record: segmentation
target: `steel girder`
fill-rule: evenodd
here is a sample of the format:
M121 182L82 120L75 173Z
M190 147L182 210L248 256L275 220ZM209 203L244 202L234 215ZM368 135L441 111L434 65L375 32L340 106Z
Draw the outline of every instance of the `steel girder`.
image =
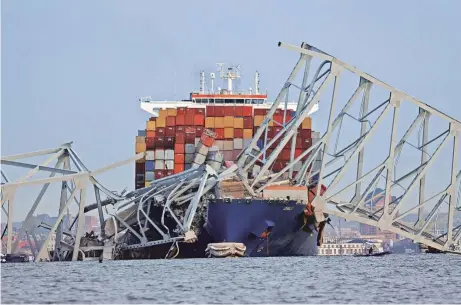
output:
M250 192L257 194L270 184L279 184L281 179L289 178L294 185L318 186L313 204L319 221L323 220L323 213L331 214L393 232L440 250L458 249L461 236L461 204L460 159L459 146L461 125L459 121L440 111L332 56L314 47L304 43L299 47L279 42L279 46L300 53L299 59L250 144L238 158L239 174ZM329 111L323 133L309 149L305 149L298 158L294 157L297 130L316 103ZM298 105L296 113L291 119L280 124L282 131L270 139L267 131L270 126L278 126L272 119L277 108L287 109L284 105L293 89L297 90ZM381 159L372 160L373 166L366 162L365 150L369 151L367 155L376 154L371 143L377 139L376 133L390 117L392 121L382 142L387 144L388 155ZM337 151L338 141L351 135L352 131L342 125L345 118L352 118L361 127L356 137L347 141L342 150ZM398 163L403 147L413 146L417 152L410 159L420 161L413 169ZM433 175L450 181L435 195L429 195L427 180ZM290 160L282 170L272 171L271 168L283 148L290 147ZM368 208L370 195L376 191L378 187L382 188L382 207ZM346 87L354 77L358 87L349 87L348 92L354 92L351 96L341 94L339 81L345 79L342 88ZM436 161L450 166L446 173L429 172ZM374 90L386 93L388 98L372 107ZM442 224L438 221L439 234L433 229L435 216L441 214L446 216ZM358 116L350 115L360 95L362 99ZM297 74L305 66L300 86L293 84ZM411 140L419 124L418 145L412 145ZM402 127L414 115L407 108L416 110L415 120L407 127ZM315 60L319 63L312 77L308 80L309 71L314 65ZM450 141L452 150L449 156L441 156ZM247 179L246 173L257 167L253 179ZM406 218L416 215L417 221L409 224ZM328 188L323 195L319 193L322 184ZM423 208L432 205L430 212L425 214ZM312 165L314 160L318 160L320 164L317 168ZM263 147L258 147L258 139L264 143ZM338 104L343 106L340 112L336 111ZM296 165L299 171L294 175L293 169ZM436 124L429 124L430 120L438 120ZM405 173L397 178L396 172ZM433 125L443 129L440 133ZM365 168L371 168L367 173L363 173ZM332 140L336 134L336 145ZM403 106L406 112L402 118ZM401 185L410 181L407 186ZM317 119L316 125L321 125Z

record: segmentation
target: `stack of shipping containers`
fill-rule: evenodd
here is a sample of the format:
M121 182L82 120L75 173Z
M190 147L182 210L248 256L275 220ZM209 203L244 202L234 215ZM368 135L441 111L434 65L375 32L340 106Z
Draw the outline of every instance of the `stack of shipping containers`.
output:
M249 145L254 133L263 121L267 113L268 109L255 109L251 106L229 106L207 105L206 108L190 108L180 107L173 109L161 109L157 118L152 117L146 123L146 129L138 131L136 139L136 153L146 152L146 158L136 161L136 179L135 183L136 189L148 186L153 181L191 168L194 161L194 156L204 129L214 130L216 140L214 144L223 155L225 161L235 161L241 150ZM295 157L299 156L302 152L312 145L311 124L311 118L306 118L298 129L296 144ZM282 151L272 168L275 171L280 170L290 161L290 150L291 140ZM280 123L289 121L292 116L291 110L284 113L282 109L277 109L272 119ZM267 136L269 141L283 128L271 121ZM258 145L261 149L265 143L259 139ZM300 170L296 165L295 171ZM269 153L273 150L269 147Z

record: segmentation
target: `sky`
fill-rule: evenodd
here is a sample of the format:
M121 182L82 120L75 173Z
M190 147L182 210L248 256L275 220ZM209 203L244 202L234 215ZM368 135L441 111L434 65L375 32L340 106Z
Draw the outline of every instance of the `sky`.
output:
M262 89L267 89L270 97L275 97L295 63L297 54L277 47L277 41L298 45L305 41L353 65L461 120L459 96L461 57L461 1L451 1L233 1L227 2L205 1L33 1L3 0L1 6L1 156L55 147L62 143L73 141L74 148L89 168L94 169L132 156L137 129L143 129L148 115L139 108L138 97L149 96L155 99L186 99L191 90L199 90L199 70L213 71L217 62L239 64L243 67L241 84L250 84L255 70L260 72ZM134 187L134 165L130 164L105 177L103 183L114 190ZM53 213L57 205L51 201L43 207L43 212ZM22 219L28 210L20 205L14 219Z

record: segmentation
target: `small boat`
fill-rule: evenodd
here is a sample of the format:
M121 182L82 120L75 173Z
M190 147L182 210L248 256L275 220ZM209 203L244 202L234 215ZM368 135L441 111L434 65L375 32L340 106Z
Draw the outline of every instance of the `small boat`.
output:
M353 255L357 257L362 256L382 256L387 255L392 253L389 251L384 251L382 252L369 253L363 254L355 254Z

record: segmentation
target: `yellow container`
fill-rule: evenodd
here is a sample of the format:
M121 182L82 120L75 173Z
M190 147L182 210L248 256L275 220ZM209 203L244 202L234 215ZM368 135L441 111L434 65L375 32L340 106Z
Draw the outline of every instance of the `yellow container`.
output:
M146 130L155 131L156 127L156 121L147 121L146 124Z
M234 128L230 127L226 127L225 129L224 127L224 138L229 139L233 139Z
M251 139L253 136L253 130L251 129L244 129L243 132L243 138L246 139Z
M136 143L136 153L138 153L145 152L146 150L146 143Z
M234 128L241 129L243 129L243 117L235 117L234 120Z
M208 128L215 128L215 118L213 117L207 117L205 120L205 127Z
M161 109L159 110L159 114L158 118L163 118L164 120L167 116L167 110L165 109Z
M311 128L312 126L312 121L310 117L308 117L304 119L302 123L302 129L313 129Z
M177 109L175 108L169 108L171 109L167 109L167 116L177 116Z
M256 115L255 117L254 115L254 126L261 126L261 125L264 120L265 116L260 115Z
M234 117L232 116L225 116L224 119L224 128L227 128L234 127Z
M156 120L156 128L165 128L166 126L166 117L163 118L159 117Z
M146 187L150 186L151 182L152 181L145 181L145 187Z
M224 128L224 118L222 117L215 117L214 119L215 128Z
M145 137L143 136L136 136L136 143L145 143Z

